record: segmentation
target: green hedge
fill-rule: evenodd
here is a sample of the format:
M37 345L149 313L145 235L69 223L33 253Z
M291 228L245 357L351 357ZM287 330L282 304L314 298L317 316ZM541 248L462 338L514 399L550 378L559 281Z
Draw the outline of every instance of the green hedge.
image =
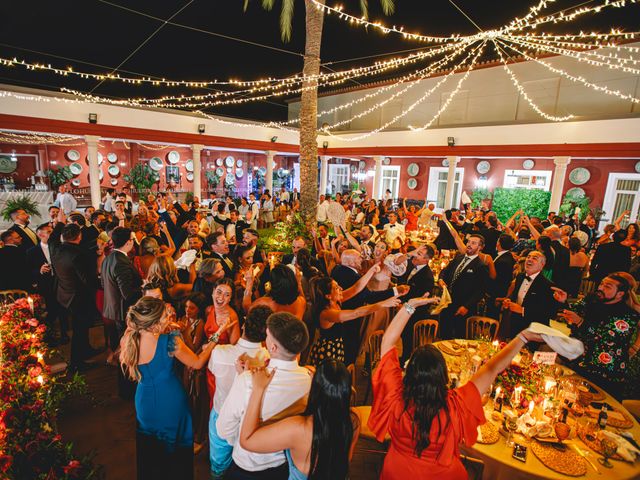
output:
M502 222L506 222L517 210L522 209L525 213L531 217L536 216L542 218L546 218L550 204L551 192L534 189L530 190L526 189L498 187L494 189L492 208Z

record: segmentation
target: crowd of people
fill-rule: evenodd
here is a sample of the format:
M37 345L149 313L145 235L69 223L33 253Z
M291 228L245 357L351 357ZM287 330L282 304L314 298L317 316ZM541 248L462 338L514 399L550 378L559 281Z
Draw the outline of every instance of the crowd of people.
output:
M485 421L480 398L525 343L542 343L542 337L526 329L531 322L565 321L586 350L571 366L618 398L640 397L638 377L640 364L638 281L640 277L640 229L634 222L623 227L624 215L600 234L594 216L565 218L552 212L543 220L518 211L503 224L494 212L469 207L436 213L434 205L369 199L366 195L320 197L315 225L308 232L290 239L292 252L273 262L261 248L259 228L269 227L299 210L299 193L282 188L274 197L267 191L240 199L211 197L205 201L178 202L171 192L151 194L134 202L128 192L107 191L100 209L88 207L81 213L63 189L46 222L32 230L28 213L18 208L10 214L14 224L0 235L0 289L21 289L43 295L47 308L48 341L53 345L70 342L70 370L83 371L96 365L92 359L102 351L90 343L89 330L96 322L104 325L106 360L117 371L119 396L136 401L138 479L193 478L193 457L208 443L212 479L340 479L348 477L349 464L362 423L352 409L352 366L364 355L360 375L371 376L373 403L368 425L379 439L391 434L392 442L383 467L382 479L423 478L425 472L450 478L467 478L457 453L459 443L474 444L478 425ZM465 338L468 317L484 315L500 321L498 335L508 343L463 386L452 388L441 352L430 344L414 348L413 326L419 319L436 318L441 339ZM369 336L384 329L379 359L369 351ZM432 244L413 234L422 229L433 233Z

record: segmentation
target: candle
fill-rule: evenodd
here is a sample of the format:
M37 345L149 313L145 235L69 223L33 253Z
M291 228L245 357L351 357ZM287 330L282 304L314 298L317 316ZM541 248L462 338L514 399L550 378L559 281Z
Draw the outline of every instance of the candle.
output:
M549 394L553 388L554 389L556 387L557 383L556 381L552 379L548 379L545 383L545 393Z
M532 399L529 404L529 415L532 415L535 407L535 403Z
M38 383L40 383L42 385L44 383L44 379L42 375L38 375L37 378Z
M495 398L498 398L501 392L501 388L502 387L498 386L495 391Z
M499 341L496 340L492 342L492 344L493 348L497 350L497 349L499 346Z
M28 295L27 300L28 304L32 314L34 313L34 303L33 299L29 296Z
M523 389L523 387L519 386L514 389L515 399L516 408L520 403L521 399L521 393Z

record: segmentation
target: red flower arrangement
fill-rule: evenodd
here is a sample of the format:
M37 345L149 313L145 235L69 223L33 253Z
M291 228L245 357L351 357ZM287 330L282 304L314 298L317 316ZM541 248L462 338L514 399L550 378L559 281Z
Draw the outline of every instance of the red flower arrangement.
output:
M77 376L70 380L63 378L50 376L50 370L43 360L47 353L47 347L43 340L47 327L38 320L44 318L45 306L41 297L33 294L33 312L27 299L20 299L10 305L0 306L0 478L60 480L65 479L97 479L102 474L91 462L89 458L80 459L73 454L70 444L64 444L56 428L56 414L63 399L72 393L83 391L85 383Z

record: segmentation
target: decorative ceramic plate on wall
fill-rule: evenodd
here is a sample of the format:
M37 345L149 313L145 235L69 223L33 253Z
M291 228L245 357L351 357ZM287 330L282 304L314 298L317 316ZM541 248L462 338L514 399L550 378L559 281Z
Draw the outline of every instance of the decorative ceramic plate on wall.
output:
M359 163L359 168L361 169L365 169L366 167L366 162L361 160Z
M218 167L217 169L216 167L216 175L220 177L223 175L224 175L224 169L222 167Z
M449 162L448 159L443 159L442 161L442 165L443 167L447 167L449 166Z
M243 166L243 161L241 159L237 159L236 162L236 167L240 168L241 167Z
M390 157L386 157L384 158L382 163L385 165L389 165L391 163L391 159Z
M419 173L419 165L416 163L412 163L408 166L407 171L408 175L414 177Z
M267 171L266 167L260 167L258 170L258 171L262 176L266 175Z
M103 155L102 155L99 151L97 155L98 157L98 164L100 165L102 164L104 159Z
M635 164L635 171L638 173L640 173L640 161Z
M187 172L193 172L194 170L193 160L192 159L188 159L185 164L185 168Z
M223 159L221 158L217 158L216 161L216 165L220 167L221 166L223 165Z
M159 157L152 157L149 162L149 165L151 169L157 172L162 170L164 164L163 163L162 159Z
M417 186L418 181L414 178L410 178L407 183L408 188L412 190L414 190Z
M233 156L227 156L225 159L225 165L228 167L233 167L235 163L235 160Z
M112 186L116 186L118 183L118 179L114 179L116 178L113 179L112 178L110 182Z
M75 179L73 180L72 180L71 184L76 187L79 187L81 183L79 179Z
M237 168L236 171L236 175L238 178L242 178L244 174L244 172L242 168Z
M78 163L73 163L75 164L70 165L70 170L73 175L76 176L82 173L83 169L82 165Z
M15 171L17 167L17 161L11 160L13 159L9 156L0 156L0 173L6 174L11 173Z
M167 157L168 161L172 164L176 164L180 160L180 156L179 152L175 151L170 151L167 155Z
M235 177L232 175L227 175L225 178L225 182L227 185L231 185L235 184Z
M569 179L572 184L577 185L582 185L588 182L590 178L590 174L589 170L585 168L580 167L572 170L569 175Z
M477 164L476 169L479 174L483 175L489 172L491 166L489 161L484 160L482 161L481 161Z
M109 163L116 163L118 159L118 157L116 153L115 153L112 152L107 154L107 159Z
M233 167L227 167L226 171L227 173L227 174L231 175L233 172Z
M530 170L534 168L535 164L534 160L530 159L527 159L523 161L523 168L526 170Z
M80 158L80 153L76 150L68 150L66 153L66 155L67 159L74 162L79 160Z
M586 195L586 193L582 188L578 187L573 187L566 192L566 196L574 197L579 198L584 198Z
M110 176L114 177L118 175L119 175L120 171L118 166L116 165L110 165L108 168L108 172Z
M193 182L194 178L194 174L192 172L188 172L186 175L186 179L190 182Z

